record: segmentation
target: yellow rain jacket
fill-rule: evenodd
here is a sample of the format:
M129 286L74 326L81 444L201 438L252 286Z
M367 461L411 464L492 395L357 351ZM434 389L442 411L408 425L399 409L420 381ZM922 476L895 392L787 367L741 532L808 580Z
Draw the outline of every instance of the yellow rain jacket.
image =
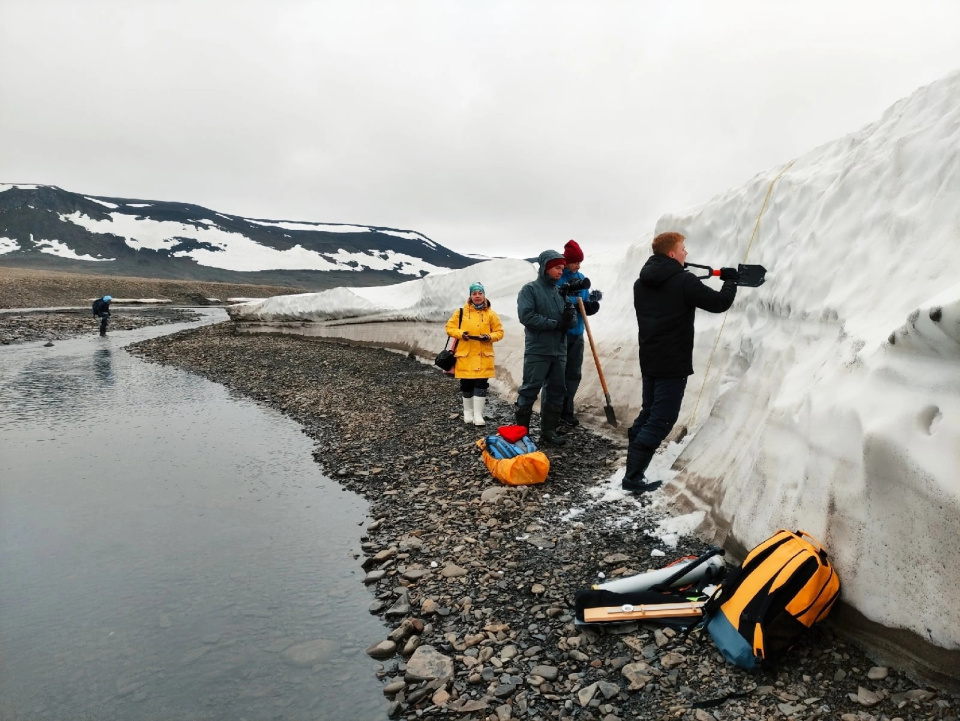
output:
M490 378L494 376L494 354L493 343L503 339L503 329L499 318L490 306L490 301L486 300L486 308L478 311L469 300L463 308L462 322L458 328L460 310L455 311L445 326L448 336L458 339L455 352L456 362L454 373L456 378L474 379L479 378ZM481 341L477 336L485 334L491 336L491 341ZM465 331L472 337L465 341L462 336Z

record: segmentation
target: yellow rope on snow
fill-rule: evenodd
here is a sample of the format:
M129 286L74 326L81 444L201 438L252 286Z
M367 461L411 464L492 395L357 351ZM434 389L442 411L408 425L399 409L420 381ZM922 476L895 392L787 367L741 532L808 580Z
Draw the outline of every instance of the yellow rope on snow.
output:
M792 159L771 182L760 210L743 259L745 264L758 230L761 219L775 184L793 164ZM691 428L695 423L698 407L705 387L714 355L724 328L728 310L724 313L722 323L708 360L708 363L704 373L704 378L697 399L690 423Z

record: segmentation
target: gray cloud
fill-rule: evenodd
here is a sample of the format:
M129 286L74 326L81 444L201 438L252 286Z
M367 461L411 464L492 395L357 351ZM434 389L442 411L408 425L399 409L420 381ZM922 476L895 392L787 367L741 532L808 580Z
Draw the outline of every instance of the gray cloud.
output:
M48 183L90 194L187 201L251 217L373 224L415 229L458 251L528 255L576 236L588 250L645 236L660 215L700 203L766 169L877 119L887 105L960 66L960 5L950 2L885 3L637 2L292 2L117 2L110 0L6 0L0 7L0 181Z

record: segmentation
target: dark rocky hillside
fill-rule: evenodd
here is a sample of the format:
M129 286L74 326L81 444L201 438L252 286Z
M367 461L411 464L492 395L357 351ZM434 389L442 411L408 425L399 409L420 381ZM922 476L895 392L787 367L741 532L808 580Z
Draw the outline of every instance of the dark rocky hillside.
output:
M0 262L3 266L88 274L269 285L283 285L316 290L343 285L380 285L418 278L435 268L463 268L478 261L440 246L418 232L381 227L258 220L223 214L194 204L86 196L53 186L0 185Z

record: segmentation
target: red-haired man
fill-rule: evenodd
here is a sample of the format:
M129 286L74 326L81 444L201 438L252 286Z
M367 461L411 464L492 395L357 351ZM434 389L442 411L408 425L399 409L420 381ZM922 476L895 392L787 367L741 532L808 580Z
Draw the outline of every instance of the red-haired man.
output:
M688 377L693 374L692 359L694 340L694 321L696 308L716 313L727 311L735 299L738 270L731 268L721 268L722 289L718 291L710 289L691 273L685 270L686 250L684 236L676 231L658 234L652 244L653 255L645 263L634 286L634 304L638 325L639 359L642 377L642 409L628 432L629 442L626 471L622 484L623 491L640 493L653 490L661 485L662 481L647 481L644 474L656 450L671 430L678 417Z

